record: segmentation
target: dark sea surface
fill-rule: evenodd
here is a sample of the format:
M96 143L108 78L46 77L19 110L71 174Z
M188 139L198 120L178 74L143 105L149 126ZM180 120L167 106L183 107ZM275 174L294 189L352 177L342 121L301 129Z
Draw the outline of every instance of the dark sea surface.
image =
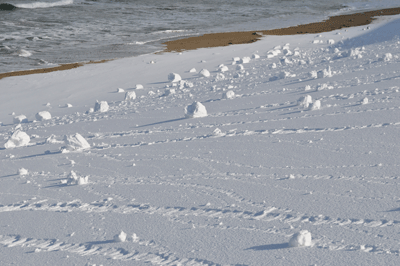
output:
M0 4L9 3L17 8L13 10L0 10L0 73L37 68L51 67L59 64L126 57L155 52L163 49L162 42L187 36L194 36L206 33L251 30L264 30L320 21L330 16L349 13L400 6L399 1L389 0L355 0L351 1L337 0L326 1L304 0L224 0L220 1L198 0L173 1L169 0L60 0L53 1L47 0L34 1L30 0L4 1L0 0Z

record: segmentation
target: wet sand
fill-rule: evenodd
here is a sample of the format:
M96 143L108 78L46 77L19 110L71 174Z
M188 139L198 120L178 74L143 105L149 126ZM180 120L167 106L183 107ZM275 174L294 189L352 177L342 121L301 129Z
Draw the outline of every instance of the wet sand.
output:
M192 37L170 41L163 43L166 47L163 52L178 52L197 49L232 45L233 44L242 44L255 42L265 35L291 35L317 33L327 32L343 28L366 25L370 24L375 19L373 17L400 14L400 7L394 8L371 11L331 17L325 21L271 30L219 33L205 34L201 36ZM100 61L93 61L85 63L78 63L64 64L56 67L39 69L28 70L3 73L0 74L0 79L8 77L43 73L47 73L55 71L66 70L76 68L86 64L101 63L106 62L111 60L102 60Z

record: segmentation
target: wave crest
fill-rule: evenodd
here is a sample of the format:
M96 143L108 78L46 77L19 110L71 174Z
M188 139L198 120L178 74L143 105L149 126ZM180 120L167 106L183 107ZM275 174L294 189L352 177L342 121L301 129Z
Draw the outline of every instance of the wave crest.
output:
M74 0L61 0L61 1L49 3L50 2L38 2L23 4L15 4L16 7L21 8L33 9L38 8L45 8L58 6L69 5L74 3Z

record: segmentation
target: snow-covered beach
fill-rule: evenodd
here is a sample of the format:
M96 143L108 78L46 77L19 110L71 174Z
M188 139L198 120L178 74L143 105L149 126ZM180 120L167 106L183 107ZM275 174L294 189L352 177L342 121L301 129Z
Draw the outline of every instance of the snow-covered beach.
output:
M316 34L285 36L266 36L256 43L201 49L179 53L152 54L89 65L64 71L0 79L0 133L2 140L0 151L0 265L17 265L398 265L400 250L398 229L400 224L398 185L400 78L399 37L400 15L380 17L369 25Z

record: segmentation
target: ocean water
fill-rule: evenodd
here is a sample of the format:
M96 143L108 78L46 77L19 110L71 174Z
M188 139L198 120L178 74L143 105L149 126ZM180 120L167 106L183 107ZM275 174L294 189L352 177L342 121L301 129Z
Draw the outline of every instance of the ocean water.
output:
M323 20L333 15L400 6L397 0L334 0L328 1L312 0L149 0L18 0L0 0L0 4L8 3L18 7L12 11L0 11L0 73L37 68L51 67L59 64L135 56L163 50L163 42L173 39L213 32L273 29Z

